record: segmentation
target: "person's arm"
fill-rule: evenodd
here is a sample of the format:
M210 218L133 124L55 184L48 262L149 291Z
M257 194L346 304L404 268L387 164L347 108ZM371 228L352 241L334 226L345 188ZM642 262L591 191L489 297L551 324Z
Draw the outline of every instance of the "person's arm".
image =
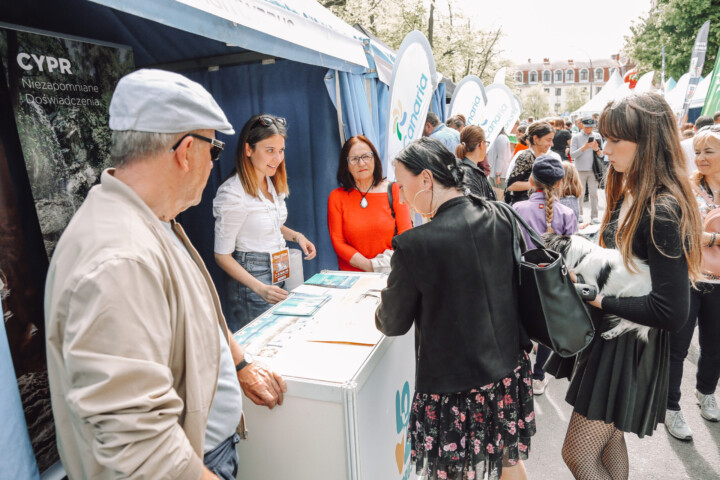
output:
M79 423L85 424L93 430L92 447L85 453L94 456L96 461L119 477L128 478L169 478L187 480L212 477L203 465L203 461L194 450L180 424L187 405L173 387L173 372L170 367L175 329L171 323L165 283L159 273L134 260L115 259L106 262L84 276L70 293L62 349L68 387L64 400ZM212 392L203 392L204 397L210 402Z
M293 230L284 225L280 228L283 238L287 241L292 241L298 244L301 248L305 255L305 260L309 260L314 259L317 253L316 248L312 242L311 242L301 233Z
M656 214L651 237L648 219L643 233L648 253L648 259L652 288L650 294L640 297L619 298L606 296L599 300L603 310L642 325L673 331L679 330L687 320L690 296L687 262L682 250L682 239L678 221L668 219L672 215L679 219L679 208L673 212L666 205L658 204L656 208ZM661 248L659 250L653 242L653 236Z
M217 265L231 277L242 284L261 297L265 301L271 304L277 303L285 299L288 295L287 291L275 285L267 285L254 277L246 270L233 258L232 254L221 254L216 252L214 255Z
M328 226L331 242L337 255L342 259L351 265L361 270L370 272L373 271L371 261L364 256L354 247L347 242L343 232L343 217L342 202L337 193L339 191L333 191L328 198Z
M589 148L591 144L586 142L585 136L579 134L572 137L571 141L570 154L573 159L576 159Z
M387 287L381 291L381 303L376 311L375 320L376 326L380 332L387 336L397 336L405 334L410 328L418 314L421 296L415 285L415 281L406 263L402 250L397 248L397 244L394 240L393 245L395 251L391 259L391 271L388 278Z
M529 180L533 159L532 155L526 154L519 156L514 167L507 181L507 191L526 191L531 188Z
M281 376L260 362L254 362L249 364L236 373L241 387L246 396L256 404L272 409L277 405L283 405L284 394L287 390L286 382ZM232 336L232 332L226 327L229 341L229 345L235 365L237 365L244 359L245 347L240 345Z

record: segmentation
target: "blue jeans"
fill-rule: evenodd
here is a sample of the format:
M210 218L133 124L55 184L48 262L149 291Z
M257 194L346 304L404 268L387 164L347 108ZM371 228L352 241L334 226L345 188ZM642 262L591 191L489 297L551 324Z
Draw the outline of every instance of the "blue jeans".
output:
M237 475L239 464L239 460L235 446L239 442L240 438L238 434L234 434L210 451L205 453L203 461L205 466L222 480L235 480Z
M696 388L701 394L709 395L715 392L720 376L720 350L717 346L720 342L720 285L699 282L698 286L699 290L691 289L691 297L689 319L681 330L670 334L670 356L669 387L667 409L676 411L680 410L681 386L683 374L683 363L688 353L695 327L699 328L699 341L700 351L696 376Z
M552 351L547 347L541 344L538 344L535 363L532 375L533 380L544 380L545 376L545 372L543 368L545 363L548 359Z
M228 292L231 314L228 322L233 333L246 325L269 309L271 305L247 287L230 277L228 285ZM232 256L243 268L255 278L267 285L271 285L272 277L270 263L270 254L264 253L235 251ZM284 286L284 281L276 285L281 288Z

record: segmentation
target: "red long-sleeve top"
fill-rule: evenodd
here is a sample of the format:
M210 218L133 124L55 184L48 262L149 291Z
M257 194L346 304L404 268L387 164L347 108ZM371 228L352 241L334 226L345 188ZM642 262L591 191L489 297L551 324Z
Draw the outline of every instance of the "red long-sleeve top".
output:
M361 271L349 263L352 256L358 252L370 260L391 247L391 243L394 233L396 222L398 235L412 227L408 206L399 202L399 187L397 183L392 186L395 221L392 217L387 192L366 194L368 205L364 210L360 205L363 196L355 189L347 191L343 188L338 188L331 192L328 201L328 220L329 232L332 243L338 257L338 265L340 270L353 271Z

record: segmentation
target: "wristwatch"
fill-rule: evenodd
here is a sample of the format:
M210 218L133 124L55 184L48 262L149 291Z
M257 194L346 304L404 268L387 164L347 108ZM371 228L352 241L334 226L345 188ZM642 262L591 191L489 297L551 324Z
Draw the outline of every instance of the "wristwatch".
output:
M240 371L248 365L252 364L254 361L254 356L250 353L246 351L245 351L243 359L236 366L236 371L238 372Z

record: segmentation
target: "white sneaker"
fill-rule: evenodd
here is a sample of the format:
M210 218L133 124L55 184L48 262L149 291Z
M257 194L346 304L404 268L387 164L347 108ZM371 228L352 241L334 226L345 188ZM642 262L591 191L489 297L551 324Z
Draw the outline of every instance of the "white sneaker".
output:
M674 437L680 440L687 441L692 440L692 431L686 423L681 410L676 411L670 410L666 410L666 415L664 424L668 432Z
M544 380L532 379L533 394L538 396L544 394L549 380L548 376Z
M708 395L704 395L697 391L696 392L696 396L701 412L701 416L705 419L709 421L716 422L720 421L720 409L719 409L713 394Z
M581 214L577 219L578 223L583 223L583 217Z
M591 224L596 225L601 223L601 221L597 218L592 218L591 223Z

